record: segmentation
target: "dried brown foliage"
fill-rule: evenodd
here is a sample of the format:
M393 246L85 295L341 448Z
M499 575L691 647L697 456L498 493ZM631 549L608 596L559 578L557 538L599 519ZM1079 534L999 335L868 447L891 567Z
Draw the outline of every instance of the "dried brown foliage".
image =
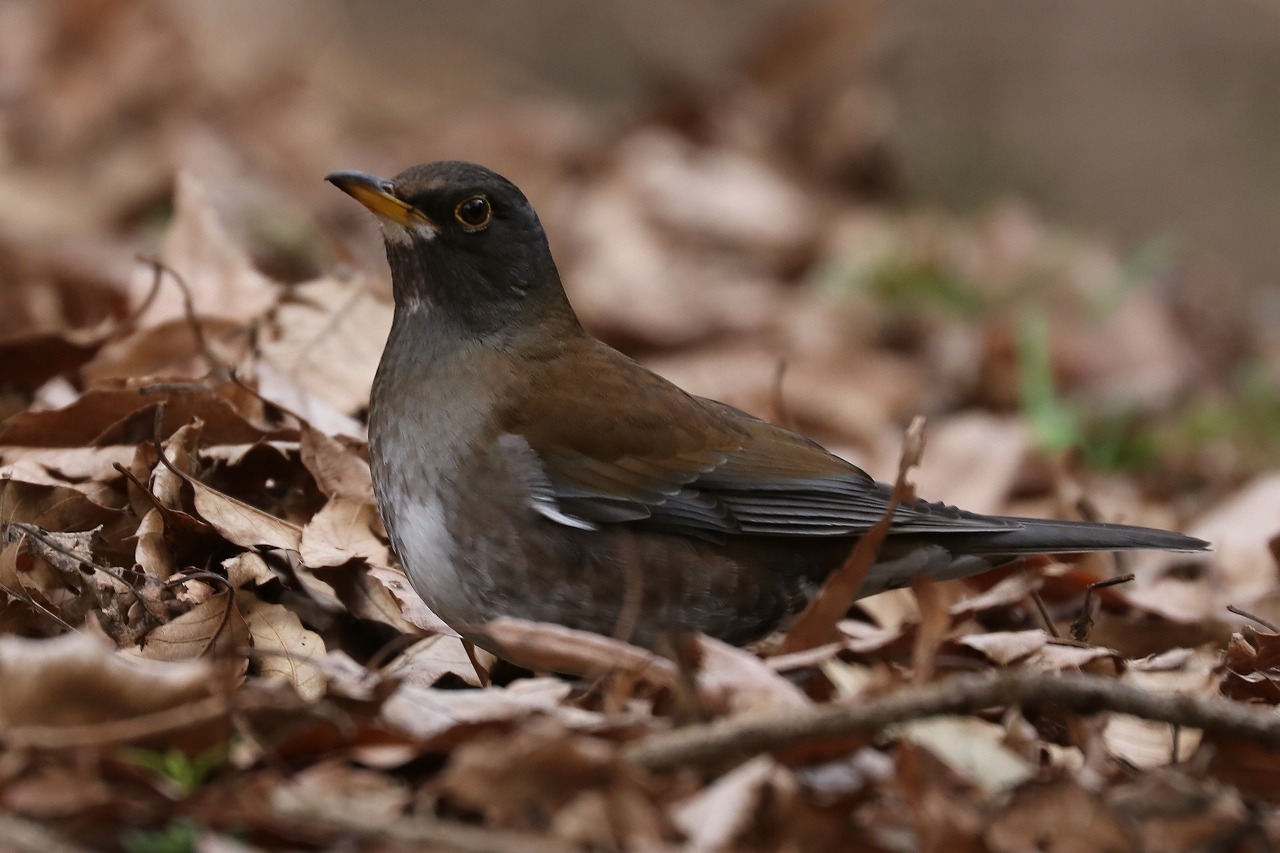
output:
M1028 310L1050 318L1049 365L1062 390L1086 407L1124 395L1142 418L1159 420L1222 380L1223 358L1180 346L1185 318L1149 280L1115 283L1129 273L1101 246L1057 232L1017 206L971 221L871 207L843 193L885 165L875 120L835 125L839 104L875 102L863 71L832 76L826 42L807 71L777 60L790 43L870 23L835 14L788 30L752 56L740 91L684 102L613 135L561 102L453 111L445 139L436 114L384 113L297 73L303 48L286 40L230 69L185 4L105 2L0 7L0 55L9 56L0 184L0 651L0 835L12 849L296 849L1093 850L1268 849L1279 845L1280 601L1275 542L1280 529L1280 467L1219 445L1172 445L1140 472L1108 473L1047 451L1018 410L1021 319ZM1218 546L1205 560L1148 555L1123 568L1102 555L873 598L848 613L838 585L801 636L746 652L703 639L673 661L615 641L545 625L499 622L490 631L517 667L466 647L415 597L389 548L372 497L361 416L391 310L372 228L319 178L332 168L404 164L443 153L496 164L524 184L543 213L573 299L588 325L679 383L812 433L883 477L892 475L906 421L930 413L929 450L913 476L922 493L984 511L1078 515L1189 528ZM1090 589L1123 569L1135 582Z

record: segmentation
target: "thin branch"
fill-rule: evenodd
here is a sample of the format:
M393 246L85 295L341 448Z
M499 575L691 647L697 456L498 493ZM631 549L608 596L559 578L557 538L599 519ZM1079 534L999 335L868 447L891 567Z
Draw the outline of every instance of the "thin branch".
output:
M47 550L61 555L74 563L87 574L99 572L121 584L136 600L144 612L154 616L150 610L141 591L128 581L114 568L97 564L77 554L49 537L46 531L33 524L22 522L10 522L9 526L20 530L28 537ZM39 555L44 559L46 555Z
M1081 642L1087 642L1090 631L1093 625L1092 597L1094 590L1105 588L1133 581L1135 577L1134 573L1129 573L1090 584L1086 589L1080 612L1072 624L1070 631L1072 639Z
M480 664L476 654L475 645L470 641L463 638L462 645L465 653L474 670L481 687L486 688L490 686L490 672Z
M185 317L192 332L197 350L208 366L212 374L220 380L225 380L229 372L228 367L213 353L204 334L203 328L196 314L193 296L185 280L178 272L158 258L153 257L139 256L140 261L153 267L157 272L157 277L160 272L167 273L181 291L183 299Z
M1053 638L1060 639L1060 634L1042 597L1037 589L1032 589L1028 594L1029 598L1034 605L1041 619L1046 630ZM1019 561L1025 566L1025 558Z
M777 424L794 431L797 427L794 417L786 403L784 391L784 383L789 364L785 358L780 358L776 366L772 386L773 405Z
M963 675L850 705L833 703L806 710L739 715L652 736L625 749L625 758L651 771L662 772L686 766L707 765L736 756L748 756L808 740L879 730L887 726L939 715L970 714L991 708L1048 704L1079 714L1110 712L1247 739L1268 747L1280 748L1280 717L1273 708L1261 709L1223 698L1157 693L1105 677L1078 673L1046 673L1030 671L1003 671L980 675Z
M1272 633L1280 634L1280 628L1273 623L1251 612L1235 606L1236 605L1227 605L1226 609L1230 612L1254 622Z
M858 539L850 554L841 566L829 575L816 596L800 614L777 650L778 654L792 653L830 642L836 633L836 626L856 600L875 562L881 545L891 529L898 505L911 497L914 488L906 477L911 469L919 464L924 450L924 418L916 417L905 432L897 476L882 517Z
M15 590L0 582L0 591L5 593L15 600L24 602L57 623L68 631L76 631L75 627L41 604L29 593L24 590Z

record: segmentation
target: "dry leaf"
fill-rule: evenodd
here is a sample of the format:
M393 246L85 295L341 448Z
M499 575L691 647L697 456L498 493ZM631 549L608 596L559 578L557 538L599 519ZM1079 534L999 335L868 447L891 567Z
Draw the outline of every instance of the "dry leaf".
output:
M332 498L301 530L300 552L303 563L312 569L330 566L340 566L353 560L362 560L374 566L387 566L391 563L389 548L374 534L374 527L380 524L376 509L371 503L355 501L347 498Z
M696 851L716 851L732 849L734 843L743 832L753 824L766 794L769 781L778 768L776 762L768 756L758 756L735 768L698 793L677 805L672 814L672 820L684 832L690 849Z
M319 635L304 628L296 614L281 605L264 602L241 590L237 595L237 603L244 616L253 647L253 658L261 675L266 678L281 678L289 682L303 699L313 702L324 695L326 682L322 672L315 662L325 655L325 643Z
M319 488L329 499L342 498L368 504L374 504L374 496L368 462L340 441L307 425L302 431L300 440L301 460L314 477Z
M196 480L189 480L194 492L195 508L198 514L230 542L245 548L265 546L298 552L302 539L302 531L299 527L216 490Z
M315 763L276 788L272 800L272 809L286 814L307 813L317 814L341 813L363 823L376 824L392 820L399 816L412 800L412 793L404 783L387 774L349 766L339 760Z
M1003 744L1004 732L1001 727L971 717L942 716L918 720L895 727L902 737L927 749L963 778L991 792L1009 791L1034 776L1034 768Z
M154 660L193 660L202 658L217 659L234 656L244 661L237 670L241 671L248 660L243 655L249 648L250 634L244 618L238 610L234 596L229 591L210 596L190 610L150 631L144 639L140 652L142 657Z
M175 217L166 234L163 257L168 266L182 276L198 314L237 320L258 318L275 304L275 283L257 271L244 251L233 241L209 202L206 189L193 174L182 170L177 177L174 203ZM185 317L185 308L182 291L171 285L162 286L142 316L149 325ZM140 305L152 287L153 269L140 266L131 283L132 302Z
M460 639L442 635L435 635L421 640L408 648L394 661L381 670L381 675L401 680L407 684L422 687L431 687L445 675L452 675L471 686L481 687L480 678ZM492 667L496 659L492 654L482 649L473 649L477 661L486 671Z
M207 662L163 663L138 659L113 652L100 640L83 633L72 633L48 640L32 640L10 636L0 637L0 680L6 687L0 694L0 723L11 730L25 726L51 727L78 725L132 717L177 706L209 696L218 684Z
M366 407L373 378L391 322L392 305L373 296L364 280L360 278L347 281L327 277L302 284L293 288L293 299L280 305L276 311L276 326L260 341L264 358L300 386L343 413L350 414Z

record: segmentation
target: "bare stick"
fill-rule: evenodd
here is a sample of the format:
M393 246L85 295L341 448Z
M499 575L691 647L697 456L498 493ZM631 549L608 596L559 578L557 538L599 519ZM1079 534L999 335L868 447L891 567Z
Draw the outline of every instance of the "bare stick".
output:
M196 314L192 293L184 278L174 269L156 257L139 257L140 261L149 265L157 272L157 279L160 272L167 273L182 293L185 317L192 332L197 350L208 366L212 374L220 380L225 380L229 373L227 366L213 353L204 334L203 328Z
M739 715L656 735L627 747L624 754L629 760L651 771L660 772L693 765L708 765L736 756L749 756L815 738L844 736L858 732L876 731L890 725L933 716L975 713L984 709L1028 705L1051 705L1080 714L1111 712L1247 739L1272 748L1280 748L1280 716L1271 708L1261 709L1219 697L1158 693L1105 677L1078 673L1047 673L1031 671L1003 671L979 675L962 675L919 687L908 687L888 695L853 704L829 704L806 710Z
M1263 627L1272 633L1280 634L1280 628L1273 623L1249 611L1247 611L1234 605L1227 605L1226 609L1230 612L1250 620Z
M1129 573L1091 584L1086 588L1080 612L1071 625L1071 638L1079 642L1086 642L1093 624L1092 601L1092 596L1095 589L1100 589L1133 581L1135 578L1135 574Z
M828 577L819 592L797 619L777 650L779 654L793 653L830 642L836 632L836 626L855 601L874 563L880 547L891 528L897 506L910 497L913 488L906 477L910 469L919 464L924 448L924 418L916 417L905 434L897 477L882 517L859 539L845 562Z

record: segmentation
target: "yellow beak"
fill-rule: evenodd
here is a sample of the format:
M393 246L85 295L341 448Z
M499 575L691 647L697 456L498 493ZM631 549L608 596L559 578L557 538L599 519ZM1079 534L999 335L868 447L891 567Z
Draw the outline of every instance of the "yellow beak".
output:
M416 208L395 196L391 182L363 172L343 170L328 174L326 180L345 192L378 216L408 229L423 225L434 228L434 223Z

